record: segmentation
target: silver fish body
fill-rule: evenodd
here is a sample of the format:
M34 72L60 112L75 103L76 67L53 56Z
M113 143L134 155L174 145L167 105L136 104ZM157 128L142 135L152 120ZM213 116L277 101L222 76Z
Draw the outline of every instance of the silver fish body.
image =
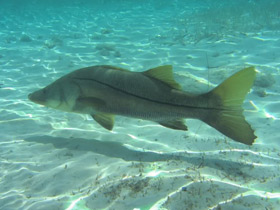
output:
M182 90L179 84L173 79L172 66L162 66L143 72L133 72L123 69L111 66L93 66L80 69L66 75L44 88L29 95L29 99L34 102L45 106L64 111L73 112L91 115L98 123L107 129L112 130L114 123L114 116L119 115L153 121L169 128L181 130L188 130L184 122L183 118L193 118L202 120L226 135L237 141L247 144L252 144L255 138L253 131L242 114L243 110L241 106L245 97L252 85L255 78L255 71L253 67L242 70L231 77L213 90L207 93L199 95L191 94ZM236 81L241 81L241 88L232 87ZM249 134L241 135L236 132L242 128Z

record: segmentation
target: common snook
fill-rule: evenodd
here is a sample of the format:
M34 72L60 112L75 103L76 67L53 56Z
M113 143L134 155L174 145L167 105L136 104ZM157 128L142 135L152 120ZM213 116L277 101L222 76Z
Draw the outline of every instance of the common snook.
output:
M183 118L193 118L201 120L219 131L234 140L246 144L251 145L256 137L251 127L244 118L242 104L254 81L256 74L256 70L252 67L246 68L236 73L227 79L222 83L211 91L200 95L196 95L183 91L180 86L173 78L172 65L162 66L142 72L133 72L123 69L111 66L95 66L79 69L60 78L44 88L29 94L29 99L34 102L52 108L68 112L73 112L91 115L100 125L109 130L113 129L115 115L119 115L153 121L169 128L181 130L188 130L184 122Z

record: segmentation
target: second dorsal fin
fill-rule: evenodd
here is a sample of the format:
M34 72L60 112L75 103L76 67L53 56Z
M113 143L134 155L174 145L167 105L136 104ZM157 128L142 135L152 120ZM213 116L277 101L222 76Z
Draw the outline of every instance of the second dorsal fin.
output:
M169 86L174 89L181 90L181 88L180 84L175 81L173 75L172 66L170 65L163 65L165 66L160 66L146 71L142 73L145 75L161 81Z

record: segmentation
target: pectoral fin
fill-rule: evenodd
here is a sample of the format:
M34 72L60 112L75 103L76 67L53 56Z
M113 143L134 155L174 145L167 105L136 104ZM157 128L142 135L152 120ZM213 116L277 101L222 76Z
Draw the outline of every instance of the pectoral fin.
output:
M80 109L87 107L92 107L97 113L91 115L96 122L106 129L111 130L112 130L114 125L114 121L115 115L110 114L101 112L98 112L99 109L105 106L106 106L106 102L101 99L93 97L86 97L82 98L79 98L77 101L75 109L77 110Z
M178 119L170 121L157 122L161 125L165 127L178 130L182 130L187 131L188 129L183 119Z
M91 115L95 121L99 123L100 125L109 130L112 130L114 125L114 120L115 116L111 114L103 113L98 113Z

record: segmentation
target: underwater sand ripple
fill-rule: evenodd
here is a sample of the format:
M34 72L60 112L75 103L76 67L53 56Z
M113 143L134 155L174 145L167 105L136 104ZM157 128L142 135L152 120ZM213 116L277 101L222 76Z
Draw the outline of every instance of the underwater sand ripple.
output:
M148 5L146 13L136 7L132 9L123 3L115 6L123 10L104 15L86 8L81 15L78 7L66 8L57 11L48 9L30 11L24 8L25 16L11 16L9 12L1 10L1 31L0 62L1 67L0 82L0 206L4 209L81 209L85 208L130 209L136 208L147 209L177 209L184 208L237 209L244 208L261 209L277 209L279 205L279 133L274 131L279 130L279 68L279 33L272 28L277 26L277 19L266 24L270 30L250 33L252 27L255 31L257 26L249 23L242 25L228 24L226 28L218 28L209 17L211 11L200 13L194 0L192 7L178 6L179 10L174 18L170 12L174 5L169 5L165 13L159 3L155 11L152 5ZM189 128L188 133L171 131L152 123L119 118L114 132L107 132L83 116L64 114L32 105L26 98L27 94L72 70L82 67L100 63L113 64L139 71L163 64L173 64L178 79L186 90L202 91L217 84L231 73L247 65L255 65L266 76L261 79L270 82L267 75L271 73L276 82L271 86L262 87L258 94L253 93L247 98L255 103L255 109L247 100L245 107L252 111L246 112L246 116L256 129L259 139L253 147L244 146L230 141L212 129L194 120L187 120ZM216 11L216 17L229 17L217 21L234 20L227 9L223 14ZM264 23L266 19L258 13L256 18ZM200 22L206 26L204 30L197 30ZM208 68L210 79L208 83Z

